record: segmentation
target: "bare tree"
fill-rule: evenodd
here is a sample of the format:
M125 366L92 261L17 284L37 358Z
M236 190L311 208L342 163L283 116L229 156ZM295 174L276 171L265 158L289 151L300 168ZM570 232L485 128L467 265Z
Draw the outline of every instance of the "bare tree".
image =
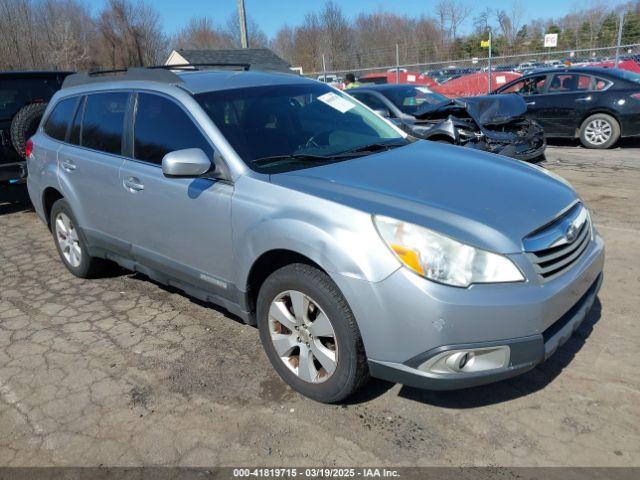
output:
M247 17L247 26L248 48L259 48L266 47L269 43L266 35L252 17ZM241 48L240 31L239 17L235 14L232 14L229 18L224 28L224 34L226 35L231 47L236 48Z
M436 18L440 30L441 46L443 51L445 51L445 45L453 42L457 39L458 31L461 26L468 18L472 12L471 6L464 0L440 0L435 8Z
M283 58L292 59L295 55L296 46L295 37L295 30L286 25L278 31L273 39L270 43L270 47Z
M512 48L516 40L517 35L520 30L525 12L524 5L521 0L514 0L511 5L511 11L503 10L496 10L496 19L501 30L502 35L506 42Z
M322 29L322 42L323 52L327 54L330 60L329 68L343 68L348 67L348 56L350 49L351 32L349 23L339 6L332 1L328 1L325 5L320 15L320 21Z
M191 18L188 25L178 32L172 43L176 48L185 49L210 49L229 48L233 47L233 43L227 34L222 32L220 28L216 28L212 20L207 17Z
M166 38L161 28L158 13L141 0L134 4L128 0L110 0L107 6L98 19L98 28L101 38L99 44L99 48L102 54L101 60L113 68L158 64L167 51L167 45Z

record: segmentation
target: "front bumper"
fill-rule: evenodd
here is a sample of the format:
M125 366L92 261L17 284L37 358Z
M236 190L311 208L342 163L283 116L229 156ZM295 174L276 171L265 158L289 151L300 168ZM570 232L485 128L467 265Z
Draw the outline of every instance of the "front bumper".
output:
M484 130L486 146L487 151L520 160L527 161L536 159L542 156L546 149L546 140L543 128L531 120L526 134L522 136L512 133L505 135L505 132L492 132L488 130ZM512 137L512 141L505 141L504 136Z
M572 268L557 278L547 282L538 281L530 263L523 255L510 256L529 280L525 282L509 284L475 285L466 289L445 286L423 279L402 267L382 282L372 283L337 275L334 279L345 295L356 317L365 346L372 376L417 387L438 390L463 388L492 382L514 376L529 370L547 358L564 343L585 318L593 303L601 284L604 261L604 244L597 233L585 252ZM425 369L425 362L444 352L451 350L490 348L496 346L508 346L508 362L501 367L476 372L436 373Z
M419 355L402 364L380 361L368 361L371 376L414 387L435 390L449 390L472 387L497 381L516 376L530 370L553 354L559 347L565 343L584 320L592 307L602 282L602 273L576 305L543 333L521 338L489 342L442 346ZM503 367L485 371L468 373L460 372L453 374L440 374L423 371L419 367L440 354L454 350L477 350L503 346L507 346L510 352L508 364Z

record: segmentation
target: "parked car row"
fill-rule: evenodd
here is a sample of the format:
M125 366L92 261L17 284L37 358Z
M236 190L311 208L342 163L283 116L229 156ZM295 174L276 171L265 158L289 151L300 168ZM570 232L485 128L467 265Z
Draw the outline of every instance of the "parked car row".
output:
M366 85L348 92L353 96L418 137L439 140L500 153L517 158L529 160L539 157L544 150L543 132L547 138L579 138L584 147L601 149L613 147L621 137L640 136L640 74L625 70L590 67L577 68L550 68L504 82L489 96L472 97L452 100L426 88L403 85Z
M347 95L323 83L295 76L260 72L133 70L115 75L71 74L53 97L34 136L26 143L29 194L39 218L50 228L63 265L74 275L85 279L99 274L110 261L225 308L258 329L266 355L280 377L297 391L321 402L337 402L356 392L371 376L422 388L451 389L484 384L521 374L548 358L571 336L589 312L602 282L605 248L586 207L568 183L539 167L474 150L418 140ZM451 108L463 110L484 131L501 123L501 99L519 98L507 95L482 99L488 106L449 100ZM420 121L420 109L402 101L391 104Z

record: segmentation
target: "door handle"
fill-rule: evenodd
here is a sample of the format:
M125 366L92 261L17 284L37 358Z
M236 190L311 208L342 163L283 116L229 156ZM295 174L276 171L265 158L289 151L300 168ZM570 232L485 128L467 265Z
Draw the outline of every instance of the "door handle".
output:
M578 102L582 102L589 101L593 98L590 95L586 97L577 98L575 101Z
M76 166L74 162L69 160L64 160L62 161L61 162L61 166L65 171L70 172L76 169Z
M525 103L527 104L525 105L533 106L537 103L534 101L529 101Z
M144 186L140 181L140 180L134 177L128 177L123 183L126 189L127 188L130 192L135 192L144 190Z

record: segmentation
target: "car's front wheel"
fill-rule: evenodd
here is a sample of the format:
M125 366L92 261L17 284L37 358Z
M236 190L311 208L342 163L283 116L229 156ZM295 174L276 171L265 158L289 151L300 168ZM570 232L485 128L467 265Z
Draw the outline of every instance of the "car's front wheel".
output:
M96 276L103 272L108 265L106 261L102 259L90 256L87 243L83 233L79 227L78 223L69 206L66 200L58 199L51 208L50 221L51 229L57 249L61 259L68 270L74 275L81 278L91 278Z
M586 148L601 149L607 149L614 145L618 140L620 136L620 126L615 118L607 114L600 113L589 116L582 124L580 130L580 138L581 142Z
M276 271L266 279L259 292L257 306L257 317L261 340L267 355L278 374L295 390L315 400L327 403L339 402L352 394L368 380L368 368L362 340L353 314L346 300L336 285L327 274L307 264L291 264Z

